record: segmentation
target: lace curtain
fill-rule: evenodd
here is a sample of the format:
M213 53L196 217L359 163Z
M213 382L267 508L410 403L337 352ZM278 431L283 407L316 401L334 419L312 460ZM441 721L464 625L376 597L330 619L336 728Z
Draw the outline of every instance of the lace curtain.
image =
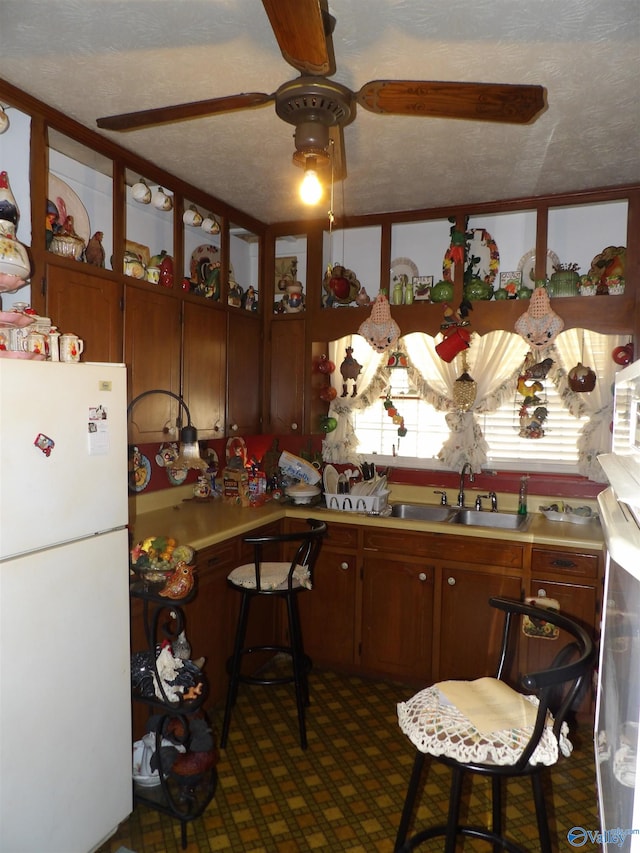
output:
M353 463L357 461L357 440L353 427L352 410L367 408L380 396L389 380L379 368L387 363L388 353L376 353L362 336L353 334L329 343L328 357L337 367L330 376L332 386L336 389L338 396L330 403L328 415L337 419L337 429L327 434L323 442L323 461L335 463ZM353 348L353 356L362 368L355 384L356 391L354 396L354 382L347 383L347 394L343 396L343 380L340 371L340 366L346 355L347 347Z
M399 348L406 350L410 362L409 373L411 382L420 397L438 410L444 412L450 435L437 456L448 470L459 470L467 461L477 473L486 462L488 448L477 415L495 411L505 402L514 399L518 380L529 346L519 334L498 329L484 335L472 334L470 347L467 351L468 372L477 384L476 399L468 412L455 410L453 395L454 383L462 371L460 355L449 364L439 357L435 349L443 336L432 337L424 333L412 333L400 339ZM592 480L603 482L605 477L596 459L597 454L609 449L613 399L611 388L617 367L611 357L612 349L627 342L626 336L602 335L577 328L560 333L552 345L535 354L539 362L548 356L555 361L549 375L568 410L577 417L588 415L590 420L581 428L578 439L579 473ZM350 335L329 344L329 357L337 366L330 380L339 395L329 406L329 415L337 419L338 427L323 440L323 457L326 462L357 463L357 440L353 426L353 411L370 407L380 396L390 381L386 366L388 353L377 354L360 335ZM568 372L579 362L594 368L599 378L594 391L587 394L572 392L568 384ZM353 397L351 382L344 397L340 365L346 354L347 347L353 347L353 356L362 366Z
M442 339L441 334L434 338L422 333L413 333L403 338L412 367L411 377L420 397L439 410L448 412L445 417L451 436L444 444L438 455L447 469L460 470L464 463L469 462L474 472L479 472L486 459L488 448L476 415L496 410L504 401L514 396L519 372L529 347L520 336L510 332L499 330L480 336L474 332L467 352L468 372L477 384L476 399L468 412L457 411L454 406L453 391L455 381L462 371L460 355L450 363L444 362L434 348Z
M606 477L596 458L597 454L610 449L610 426L613 416L613 396L611 388L618 368L611 356L613 348L628 343L628 336L614 335L604 335L582 329L571 329L560 333L551 348L550 356L557 361L552 378L566 408L576 417L589 416L589 421L581 428L578 438L578 472L596 482L607 482ZM574 393L568 385L568 372L579 362L594 369L598 377L594 390L588 393Z

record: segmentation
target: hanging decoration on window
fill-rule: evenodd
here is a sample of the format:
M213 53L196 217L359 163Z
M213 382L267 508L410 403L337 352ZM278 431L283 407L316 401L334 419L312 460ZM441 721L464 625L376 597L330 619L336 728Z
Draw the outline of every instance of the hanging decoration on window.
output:
M391 315L389 302L385 293L380 291L374 301L370 317L361 324L358 330L358 334L365 338L370 345L376 352L381 353L395 346L400 336L400 328Z
M456 355L470 346L470 333L465 327L469 325L463 305L455 312L447 303L444 303L444 318L440 327L444 339L434 348L441 359L449 363Z
M343 381L343 390L341 396L346 397L348 393L348 383L353 381L353 386L351 396L353 397L357 396L357 379L363 367L359 363L353 356L353 347L347 347L345 358L340 366L340 370Z
M553 343L564 327L564 322L561 317L552 310L547 290L543 287L536 287L532 295L526 312L519 317L515 324L515 331L534 349L541 349Z
M463 371L455 381L453 387L453 397L454 407L457 411L466 412L471 408L476 398L477 390L477 383L471 376L468 371L469 370L467 358L468 354L466 349L461 352L462 369Z
M392 398L391 393L391 387L388 387L386 394L386 398L383 404L388 417L392 418L393 423L398 426L397 433L399 437L404 437L407 433L403 416L398 411L395 402Z
M547 421L548 410L546 405L547 399L545 394L543 381L554 363L553 359L548 358L536 363L536 352L530 351L526 357L517 384L516 404L518 408L519 436L523 438L536 439L544 437L545 431L543 424ZM518 401L518 394L524 399Z

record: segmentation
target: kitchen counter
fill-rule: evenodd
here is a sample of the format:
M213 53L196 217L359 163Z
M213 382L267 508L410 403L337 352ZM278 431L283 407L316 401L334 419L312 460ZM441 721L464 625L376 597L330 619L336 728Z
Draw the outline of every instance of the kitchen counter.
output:
M489 539L506 539L510 541L549 546L561 546L599 550L604 548L603 533L599 522L593 521L588 524L548 521L540 512L533 513L530 522L523 531L506 531L497 529L375 516L330 510L322 506L301 506L273 501L257 508L241 508L218 499L201 501L193 498L191 487L178 487L130 501L130 523L134 541L140 541L150 535L166 535L174 537L180 544L188 544L198 550L233 537L247 534L256 528L285 517L304 518L311 516L321 518L329 523L356 524L360 526L433 533ZM396 502L406 499L400 494L394 494L391 501Z

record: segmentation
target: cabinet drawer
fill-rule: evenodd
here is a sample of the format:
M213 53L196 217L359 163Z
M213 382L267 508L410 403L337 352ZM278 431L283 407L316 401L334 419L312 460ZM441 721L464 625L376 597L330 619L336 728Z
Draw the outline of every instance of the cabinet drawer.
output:
M333 523L329 523L326 536L323 541L323 548L340 549L347 549L356 550L358 542L358 528L353 526ZM304 520L298 519L287 519L287 528L289 532L299 532L307 530L308 526Z
M234 538L203 549L196 554L196 562L198 571L202 573L225 569L230 572L238 563L238 540Z
M388 552L395 555L405 555L435 557L465 563L479 564L521 569L523 564L523 547L500 539L477 539L472 537L430 533L402 532L390 529L374 531L365 531L365 548Z
M532 573L539 574L553 573L562 575L588 577L598 577L599 558L598 554L593 554L570 551L532 548Z

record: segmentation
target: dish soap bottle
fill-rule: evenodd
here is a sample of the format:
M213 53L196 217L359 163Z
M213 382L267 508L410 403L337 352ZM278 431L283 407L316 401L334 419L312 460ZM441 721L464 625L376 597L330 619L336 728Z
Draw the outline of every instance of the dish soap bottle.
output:
M527 515L527 482L528 478L527 475L523 475L520 480L519 496L518 505L518 515Z

